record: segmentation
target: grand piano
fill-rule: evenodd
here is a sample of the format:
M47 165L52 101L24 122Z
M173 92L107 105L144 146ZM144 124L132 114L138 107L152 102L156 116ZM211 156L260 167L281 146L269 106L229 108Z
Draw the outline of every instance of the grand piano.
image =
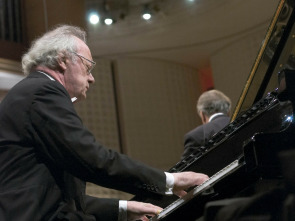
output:
M172 167L168 172L194 171L206 174L211 178L201 185L188 190L188 194L181 199L174 196L164 196L156 198L154 196L138 195L132 199L148 202L165 208L160 214L150 219L155 221L159 220L166 221L180 220L193 221L204 216L205 206L208 202L237 197L248 197L260 192L268 190L281 183L283 178L277 155L280 151L295 148L295 129L293 121L293 110L295 106L295 87L291 84L295 85L295 0L280 0L276 10L249 76L233 114L231 122L219 132L212 136L206 144L200 147Z

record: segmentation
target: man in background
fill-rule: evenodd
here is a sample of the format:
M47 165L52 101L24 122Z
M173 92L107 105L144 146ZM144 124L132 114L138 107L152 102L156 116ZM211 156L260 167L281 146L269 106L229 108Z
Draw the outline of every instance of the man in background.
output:
M211 90L203 93L199 98L197 102L196 108L199 115L202 121L202 125L199 126L187 133L184 137L184 152L182 156L182 160L184 158L199 147L204 145L209 139L213 135L218 132L227 125L230 121L231 100L223 93L217 90Z

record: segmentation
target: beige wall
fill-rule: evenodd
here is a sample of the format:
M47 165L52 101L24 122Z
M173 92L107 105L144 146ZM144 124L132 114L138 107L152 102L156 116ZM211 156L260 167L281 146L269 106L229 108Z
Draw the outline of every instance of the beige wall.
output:
M183 151L183 135L197 125L197 118L195 108L195 102L200 93L200 88L196 70L177 64L155 60L143 59L121 59L116 62L116 77L122 134L123 141L122 143L125 153L134 158L161 169L168 169L173 166L178 162Z

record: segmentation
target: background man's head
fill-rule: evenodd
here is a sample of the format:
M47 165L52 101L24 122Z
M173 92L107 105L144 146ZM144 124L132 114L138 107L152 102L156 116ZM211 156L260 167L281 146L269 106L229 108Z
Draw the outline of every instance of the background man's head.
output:
M225 94L220 91L216 90L211 90L205 92L199 97L196 108L201 118L203 123L205 123L208 121L209 117L216 113L223 113L227 115L230 115L231 105L231 101Z

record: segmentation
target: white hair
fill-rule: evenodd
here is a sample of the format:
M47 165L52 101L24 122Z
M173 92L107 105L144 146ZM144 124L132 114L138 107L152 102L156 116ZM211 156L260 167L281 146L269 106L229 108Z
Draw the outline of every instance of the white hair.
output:
M31 46L27 53L24 54L22 58L22 68L25 75L27 75L39 65L43 65L47 67L52 69L56 69L58 65L58 59L67 56L73 59L73 55L69 52L75 52L77 49L77 38L81 39L82 41L86 43L86 32L78 27L67 25L60 25L55 28L34 41Z
M203 93L199 98L197 104L197 109L198 113L203 112L206 116L210 116L209 117L215 113L219 113L220 112L225 114L229 114L231 107L231 100L223 93L217 90L211 90Z

